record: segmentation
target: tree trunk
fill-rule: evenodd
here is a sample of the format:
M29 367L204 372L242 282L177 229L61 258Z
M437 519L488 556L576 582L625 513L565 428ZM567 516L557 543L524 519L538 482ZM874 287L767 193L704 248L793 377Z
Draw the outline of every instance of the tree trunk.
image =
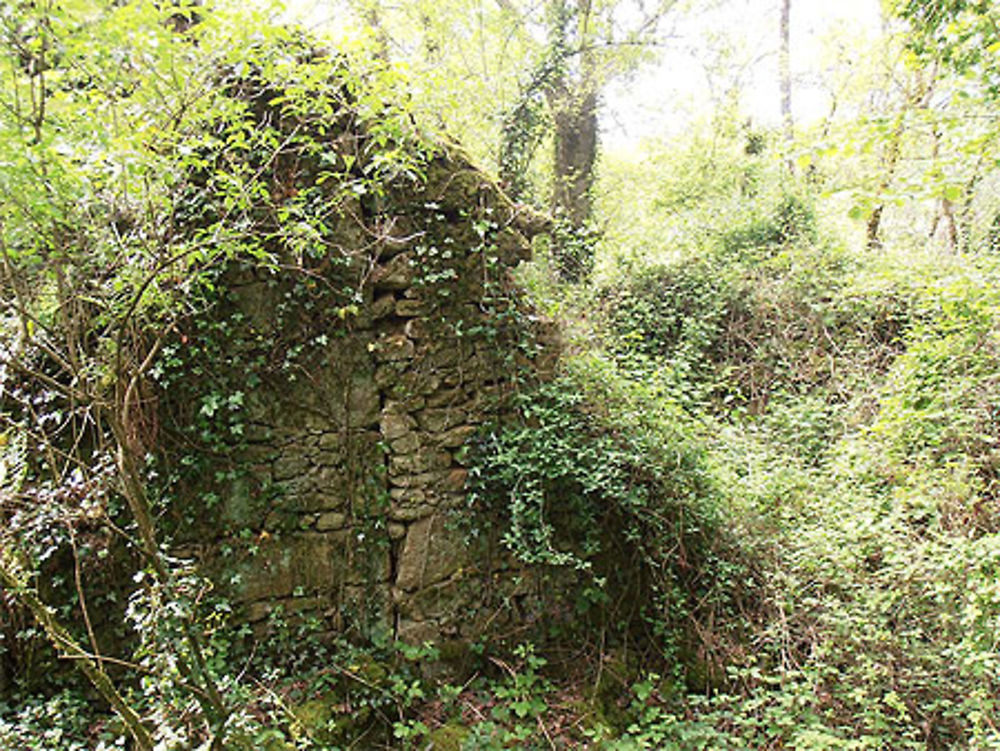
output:
M544 94L549 88L560 63L548 55L537 67L528 83L520 87L518 99L503 118L498 159L501 184L509 196L517 201L529 201L531 191L530 168L536 149L544 134L547 125L544 113L546 104Z
M569 50L568 41L574 40L576 65L571 67L568 55L546 92L553 121L553 182L551 209L560 230L555 233L553 249L560 278L568 282L579 282L589 274L593 261L593 251L589 225L592 209L591 195L598 142L596 60L587 43L591 36L591 0L576 0L570 4L565 1L560 4L553 45L555 49Z
M554 127L553 184L551 210L561 231L556 233L553 248L560 278L568 282L579 282L589 274L593 262L589 225L592 209L591 193L597 150L597 94L584 85L583 90L573 91L563 85L561 95L553 99L552 113Z
M944 238L947 248L952 252L956 252L959 248L959 232L955 213L954 202L943 195L938 201L939 205L928 234L928 239L933 241L942 225L944 226ZM934 144L931 155L931 161L936 164L940 156L941 132L939 128L934 128L932 134Z
M908 94L898 114L886 148L883 164L883 176L875 193L875 206L868 220L866 234L866 243L869 250L876 250L882 248L881 231L881 224L884 212L886 195L895 177L902 150L902 143L906 128L906 117L909 111L923 109L928 106L933 92L936 75L936 67L931 69L929 76L926 80L919 72L915 72L912 88Z
M554 182L552 204L554 213L567 220L574 229L583 228L591 217L591 192L597 148L597 95L593 92L571 92L553 113L554 123Z
M958 228L959 248L964 251L969 250L972 245L973 233L973 222L975 217L974 202L978 185L982 177L982 167L984 160L983 154L981 152L977 157L975 165L971 176L965 184L962 204L958 213Z
M780 26L780 35L781 39L779 57L779 70L781 97L781 113L783 128L784 154L787 168L791 174L794 170L794 166L790 156L790 151L794 133L794 126L792 112L792 90L790 60L790 8L791 0L782 0Z

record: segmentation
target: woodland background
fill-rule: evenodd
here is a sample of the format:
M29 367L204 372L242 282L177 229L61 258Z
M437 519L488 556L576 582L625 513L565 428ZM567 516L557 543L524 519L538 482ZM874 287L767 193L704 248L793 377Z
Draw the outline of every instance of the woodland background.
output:
M683 132L648 138L628 153L601 147L610 88L638 79L676 39L670 30L705 8L678 0L468 0L348 2L324 9L325 23L307 32L285 22L301 10L242 4L24 0L0 5L0 586L0 746L25 749L356 748L1000 749L1000 508L1000 10L987 0L884 0L876 34L837 26L822 43L827 111L796 118L792 19L803 0L784 0L754 13L774 34L764 53L778 83L780 123L749 118L745 73L758 54L738 32L744 2L716 2L725 26L704 28L708 95L693 108ZM481 648L481 662L460 682L436 674L437 648L368 638L319 639L318 626L275 615L259 648L223 598L209 597L197 571L169 553L168 508L141 405L169 386L181 321L208 307L227 263L277 264L252 229L261 200L281 217L275 237L307 258L326 216L290 194L276 198L249 154L279 153L276 131L251 127L247 107L229 93L249 75L282 92L271 104L319 126L348 106L376 143L361 173L334 159L327 176L343 201L375 196L401 178L419 185L437 143L461 150L512 198L552 217L531 261L516 269L532 313L561 322L565 352L557 378L523 389L515 410L524 419L492 426L477 441L469 497L493 504L511 554L531 563L589 573L600 554L600 522L609 512L626 521L654 589L640 649L595 614L616 595L596 574L574 604L581 626L570 639ZM205 394L197 427L219 453L238 441L243 394L236 389ZM102 581L126 583L119 632L95 634L84 592ZM130 654L104 658L98 644L120 634ZM338 298L333 315L348 319L356 300ZM194 217L198 232L177 233L178 217ZM325 135L303 145L323 160ZM254 546L249 530L233 544Z

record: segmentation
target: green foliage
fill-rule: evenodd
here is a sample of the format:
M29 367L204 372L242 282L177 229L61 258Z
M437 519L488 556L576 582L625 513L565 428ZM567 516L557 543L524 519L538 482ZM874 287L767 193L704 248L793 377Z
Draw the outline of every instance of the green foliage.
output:
M640 377L654 379L690 410L710 406L720 411L748 409L756 414L768 405L817 393L813 400L820 411L830 413L849 398L856 381L883 371L901 346L901 335L917 312L913 291L869 288L870 269L862 260L831 244L798 242L787 246L773 246L768 238L734 253L729 243L735 236L748 237L741 228L722 235L717 242L672 262L633 267L606 282L598 294L604 322L606 346L624 367Z
M995 643L996 606L988 604L996 529L995 404L997 303L994 260L899 249L872 256L816 239L818 222L806 215L805 232L792 243L780 242L781 205L770 216L720 212L713 222L700 213L729 194L725 190L696 197L682 209L699 230L651 261L628 257L612 274L606 268L599 293L601 342L624 376L661 389L649 401L680 403L689 416L712 425L707 459L722 519L757 566L756 599L743 616L742 646L726 650L727 673L709 692L679 695L653 678L639 682L623 731L603 736L612 748L990 748L997 744L989 643ZM645 226L646 248L664 248L663 238L648 230L675 227L676 214ZM760 204L750 196L740 206Z
M854 380L857 405L878 403L850 417L861 429L834 432L825 469L815 471L770 434L735 433L723 440L727 487L759 516L747 529L761 555L774 560L766 581L774 613L758 637L763 648L733 678L740 690L699 705L698 717L724 736L718 747L778 737L798 748L913 748L992 747L993 680L975 667L993 659L981 646L994 638L983 591L994 586L981 576L992 567L996 520L989 500L994 492L990 396L997 371L991 341L996 312L991 267L978 268L967 258L958 269L912 267L894 282L909 290L911 315L883 380ZM772 668L782 664L780 683ZM805 424L791 434L804 437Z
M977 463L988 462L996 439L995 432L997 361L994 317L998 302L993 271L944 280L927 292L935 297L936 309L932 318L911 329L907 350L894 364L883 400L878 421L871 427L874 432L882 435L899 457L926 456L935 462L971 461Z
M0 743L6 748L28 751L49 751L54 748L63 751L85 751L92 748L101 751L125 748L124 738L104 721L99 720L95 722L93 708L77 694L67 690L45 699L31 696L25 697L13 707L0 700Z
M785 194L778 201L772 210L764 217L752 219L742 226L737 226L725 231L720 238L721 251L726 254L738 254L742 252L785 246L794 242L813 243L817 241L816 213L808 201L794 194Z
M468 526L499 538L519 561L571 582L577 598L553 614L554 643L579 647L566 661L597 666L597 679L568 671L539 642L503 655L477 644L479 677L459 686L430 680L441 657L433 648L396 645L374 630L367 645L319 638L320 622L274 614L248 654L249 633L192 569L161 551L211 526L229 552L252 559L266 530L254 525L281 489L249 486L236 461L248 449L254 386L295 381L353 328L372 261L367 243L396 193L434 179L442 158L419 134L441 118L472 139L473 152L490 162L506 125L512 186L529 190L551 79L572 76L580 39L611 39L586 85L594 87L638 63L637 36L616 37L614 3L598 4L590 29L571 29L579 8L546 3L517 15L515 5L404 4L380 20L405 19L406 37L423 40L414 82L375 49L345 43L335 55L245 9L70 0L0 5L4 66L0 89L0 562L5 584L0 613L0 746L15 748L329 748L369 745L448 748L907 749L998 748L1000 428L996 216L997 9L984 2L894 2L892 10L910 24L905 38L884 45L886 70L834 86L852 120L829 120L798 154L805 185L796 185L768 142L729 105L688 140L653 147L649 165L604 163L603 233L555 231L553 242L587 274L595 251L601 288L581 291L586 343L555 380L520 387L505 418L484 430L471 456ZM430 236L414 245L419 285L442 311L454 298L453 247ZM488 301L496 328L456 322L448 335L491 337L511 365L535 346L516 337L523 312L500 294ZM43 631L75 663L96 670L100 703L53 670L46 695L35 695ZM500 228L485 206L461 213L491 286L503 275L492 248ZM888 212L879 256L849 251L848 204L857 220ZM380 497L352 476L367 545L388 545ZM165 435L189 448L176 464L159 463L151 450ZM233 280L262 282L273 307L240 298ZM953 254L921 252L932 226ZM127 611L129 627L80 621L86 611L110 621ZM237 515L221 508L226 493L245 500ZM629 654L607 679L611 647ZM831 215L847 247L825 238ZM556 60L534 31L550 28Z
M996 65L995 54L1000 48L1000 14L994 4L981 0L949 0L933 2L926 0L894 0L891 6L896 14L908 21L911 27L908 44L922 59L940 59L957 72L984 89L993 100L1000 96L1000 70Z
M573 361L571 373L514 397L511 419L486 429L470 459L470 500L474 510L493 518L505 544L523 562L576 569L592 582L576 604L577 614L618 624L612 634L636 633L654 661L671 660L679 680L714 667L697 663L691 643L690 623L716 617L744 596L743 585L749 579L736 547L721 528L716 492L708 473L698 427L659 390L622 377L612 362L593 356Z

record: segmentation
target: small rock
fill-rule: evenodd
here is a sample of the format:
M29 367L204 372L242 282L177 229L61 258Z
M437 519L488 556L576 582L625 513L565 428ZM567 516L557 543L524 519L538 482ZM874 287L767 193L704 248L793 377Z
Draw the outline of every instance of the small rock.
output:
M409 432L394 440L390 445L393 452L397 454L411 454L417 451L420 447L421 443L418 434L413 432Z
M445 432L434 436L434 442L439 446L447 448L455 448L464 445L468 440L476 431L477 427L473 425L460 425Z
M427 328L426 322L421 319L415 318L410 320L405 324L404 331L407 336L413 339L426 339L429 335Z
M390 497L395 501L402 503L423 503L425 499L425 493L421 490L416 490L404 488L393 488L390 492Z
M393 314L395 310L396 300L394 294L390 293L386 293L376 298L372 305L371 315L374 320L377 320Z
M415 346L413 341L403 335L393 335L381 339L375 346L374 352L378 361L385 362L404 360L412 358L415 352Z
M465 488L468 476L468 470L459 468L455 468L449 472L444 480L441 484L441 489L445 491L460 491Z
M382 436L389 441L397 440L409 433L416 426L416 422L413 417L406 413L399 413L387 412L383 410L380 422L380 428Z
M465 389L453 387L440 390L427 398L427 406L432 408L446 406L452 406L465 398Z
M400 317L416 317L426 315L428 311L428 307L422 299L404 299L396 300L395 307L395 314Z
M416 475L434 470L442 470L451 466L451 455L445 451L436 451L424 450L414 454L393 456L390 462L390 475L401 475L405 474Z
M414 278L414 272L412 260L412 253L403 253L394 257L385 265L377 267L372 276L372 282L375 289L392 290L402 290L411 286Z
M420 427L431 432L440 433L465 422L467 416L464 410L449 407L447 408L430 408L419 411L416 416L418 423Z
M305 474L308 469L309 465L308 461L302 456L297 454L291 454L280 457L274 464L273 476L276 481L282 481L291 479Z
M316 522L316 528L320 531L340 530L346 527L347 518L345 514L338 512L327 512L320 515Z

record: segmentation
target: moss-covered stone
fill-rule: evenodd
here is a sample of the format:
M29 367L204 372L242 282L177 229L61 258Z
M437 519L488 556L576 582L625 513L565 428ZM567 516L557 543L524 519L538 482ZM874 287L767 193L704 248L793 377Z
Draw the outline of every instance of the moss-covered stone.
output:
M438 751L461 751L464 743L469 734L469 729L463 725L456 722L452 722L441 726L431 731L428 737L428 748Z

